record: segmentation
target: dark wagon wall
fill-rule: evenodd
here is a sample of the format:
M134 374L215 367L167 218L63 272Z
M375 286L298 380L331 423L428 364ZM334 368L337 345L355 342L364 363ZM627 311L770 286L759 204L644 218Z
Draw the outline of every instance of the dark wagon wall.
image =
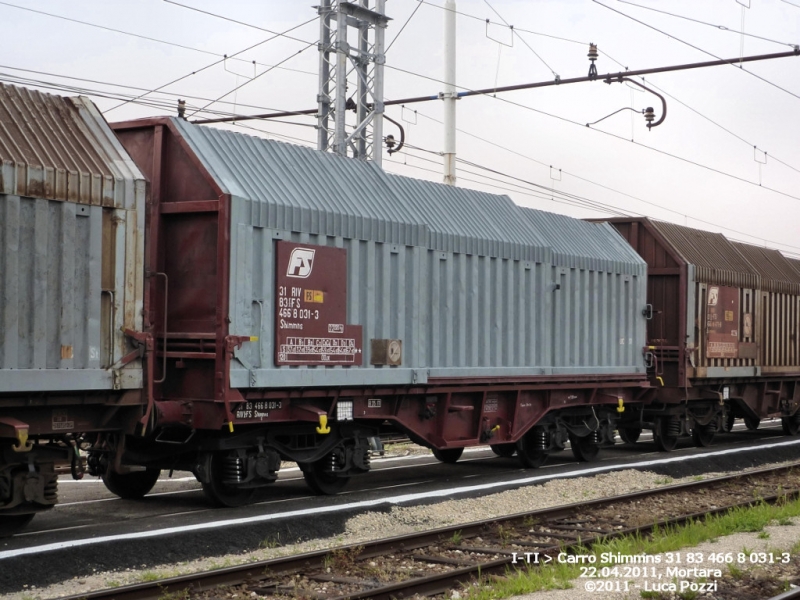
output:
M722 235L642 218L637 219L620 218L609 220L649 264L648 300L653 306L653 315L648 326L648 347L651 358L650 377L654 386L653 397L659 402L679 403L687 398L696 401L683 424L675 423L672 431L721 427L716 418L723 414L729 420L739 416L748 419L751 425L766 417L782 416L790 433L800 427L797 415L800 404L800 279L792 262L777 251L729 241Z

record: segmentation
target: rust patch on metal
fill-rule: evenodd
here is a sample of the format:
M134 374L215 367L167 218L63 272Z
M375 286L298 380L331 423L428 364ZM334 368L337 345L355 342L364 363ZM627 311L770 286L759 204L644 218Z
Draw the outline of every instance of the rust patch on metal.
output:
M66 359L73 359L73 345L61 345L61 358L65 360Z

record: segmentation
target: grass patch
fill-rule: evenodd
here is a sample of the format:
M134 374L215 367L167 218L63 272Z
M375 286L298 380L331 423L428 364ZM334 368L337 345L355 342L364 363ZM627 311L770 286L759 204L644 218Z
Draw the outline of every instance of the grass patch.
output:
M716 515L680 526L656 527L650 536L635 535L598 542L589 550L583 550L581 554L591 553L598 557L596 566L603 566L599 556L605 552L627 554L658 554L695 546L730 534L742 532L763 532L764 527L772 522L784 523L793 517L800 516L800 499L777 505L761 503L749 508L738 508L721 515ZM544 590L571 588L571 581L580 575L580 565L553 563L533 567L529 569L510 568L505 579L481 581L480 585L467 587L461 596L472 600L491 600ZM741 576L737 568L727 565L733 577ZM800 552L800 541L792 548L792 552ZM690 600L691 596L686 596L686 600Z

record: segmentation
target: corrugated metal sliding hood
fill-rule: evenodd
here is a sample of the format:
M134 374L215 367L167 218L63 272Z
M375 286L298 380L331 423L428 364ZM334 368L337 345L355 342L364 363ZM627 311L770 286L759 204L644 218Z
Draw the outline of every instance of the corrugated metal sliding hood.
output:
M117 140L92 102L86 97L62 97L0 83L0 193L5 194L74 202L84 204L131 208L135 206L136 184L137 180L143 193L144 178Z
M520 208L508 197L387 174L373 163L349 159L303 147L214 128L194 125L179 119L173 119L176 128L223 192L252 203L250 210L262 212L261 226L284 230L427 247L436 250L556 264L643 275L646 264L608 227L589 224L564 216L527 216L536 212ZM556 261L554 251L557 246L560 255Z

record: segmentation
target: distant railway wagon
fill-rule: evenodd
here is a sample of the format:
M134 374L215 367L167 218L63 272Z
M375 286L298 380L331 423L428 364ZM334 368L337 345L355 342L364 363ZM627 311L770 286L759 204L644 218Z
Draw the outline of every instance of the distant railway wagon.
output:
M584 221L516 206L509 198L390 175L373 164L166 117L107 124L89 99L59 97L2 85L0 100L0 533L12 531L57 502L56 464L69 463L74 476L97 475L118 496L137 499L151 490L162 469L192 470L214 505L247 504L256 490L275 481L282 461L297 461L314 493L335 494L354 475L369 471L370 443L387 422L429 448L442 462L456 462L465 447L483 444L532 468L568 445L579 460L593 460L602 444L613 442L615 430L630 441L644 428L654 428L660 449L671 449L680 434L691 432L701 445L739 416L751 424L766 416L782 416L787 433L798 433L798 265L775 252L731 243L719 236L645 220Z
M697 445L707 446L717 431L730 430L736 418L742 418L749 429L755 429L763 418L780 417L785 433L796 436L800 428L800 272L796 269L800 261L790 260L777 251L728 240L722 235L642 218L615 218L610 221L648 263L648 301L651 307L647 329L647 357L652 388L645 402L626 414L619 426L622 437L634 441L643 427L653 430L657 445L663 450L673 449L680 435L691 433Z

